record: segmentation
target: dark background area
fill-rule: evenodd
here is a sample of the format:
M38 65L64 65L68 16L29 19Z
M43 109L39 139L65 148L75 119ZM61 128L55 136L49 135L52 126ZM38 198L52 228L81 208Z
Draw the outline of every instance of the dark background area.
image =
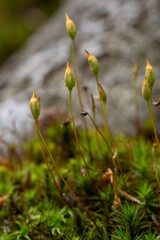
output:
M0 3L0 66L5 60L5 59L23 44L29 36L53 14L61 4L62 0L1 0Z

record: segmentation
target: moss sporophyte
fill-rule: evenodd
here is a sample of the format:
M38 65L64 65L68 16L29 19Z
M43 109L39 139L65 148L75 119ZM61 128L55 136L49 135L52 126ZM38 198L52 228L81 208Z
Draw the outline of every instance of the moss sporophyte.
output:
M72 43L72 62L73 70L75 78L76 84L78 95L79 102L81 109L82 112L83 110L83 104L82 102L80 90L78 78L75 65L75 61L74 57L75 51L75 43L74 43L76 35L76 27L75 23L71 20L67 14L65 15L66 17L66 29L68 34L71 39ZM88 149L91 159L93 159L93 157L91 149L89 134L88 129L87 123L84 117L83 120L85 130L86 138L88 146Z
M98 61L96 57L91 54L86 50L85 51L88 55L88 61L90 68L94 75L98 75L100 68L100 66Z
M152 88L154 86L155 80L155 74L153 68L150 64L147 58L147 63L145 71L145 76L148 83L148 86Z
M143 81L142 88L142 92L143 98L147 101L151 99L151 89L148 84L148 82L146 78L146 76Z
M75 85L75 78L73 73L69 65L69 62L67 62L67 68L66 68L64 80L65 80L65 84L69 91L70 89L70 92Z
M155 81L155 76L153 68L149 63L148 58L147 60L147 65L145 71L145 77L143 81L142 88L142 94L144 98L147 102L151 118L152 123L155 136L156 141L159 146L159 141L157 136L156 127L155 115L154 115L152 99L152 89L154 85Z
M106 102L107 98L106 94L104 90L99 82L98 76L100 69L100 67L99 62L97 58L86 50L85 51L88 56L88 60L89 66L96 79L97 87L100 99L101 108L104 122L104 132L106 137L106 141L109 143L106 145L110 146L109 148L110 154L113 150L115 153L116 146L114 142L113 138L107 123L106 116L106 109L105 111L106 106ZM126 191L127 191L127 187L123 172L119 159L118 154L117 152L116 159L117 161L119 166L122 177Z
M36 98L35 95L35 91L34 89L32 97L30 101L30 108L32 115L35 120L37 120L40 114L40 101L39 103L40 97Z
M99 82L99 89L100 97L103 103L106 104L107 102L107 96L104 89L103 88Z
M66 29L69 36L72 40L74 40L76 36L76 27L74 23L69 17L66 13Z
M155 75L153 67L152 67L147 58L147 63L145 71L145 77L143 81L142 88L142 93L143 97L147 102L150 115L152 123L154 133L155 137L155 142L154 140L153 147L156 149L159 145L159 140L157 135L156 124L155 117L153 109L152 96L152 89L154 85L155 81ZM158 185L160 188L160 183L158 175L158 161L156 157L156 176Z
M107 123L106 117L107 95L104 88L102 86L99 81L100 64L97 58L86 50L85 50L88 56L88 60L89 66L96 80L104 123L104 132L99 127L96 122L96 105L93 96L91 96L93 118L88 111L88 112L84 110L80 92L79 84L74 61L74 41L76 37L76 26L66 13L66 30L72 42L72 64L71 68L68 61L67 66L65 71L64 78L65 85L69 92L69 98L70 112L74 134L77 145L75 153L76 152L74 160L76 163L83 179L88 182L93 191L90 191L90 195L97 205L97 209L100 210L99 206L105 208L106 206L102 191L96 183L93 172L100 173L104 176L105 168L110 170L104 178L108 180L109 175L111 180L110 180L113 197L110 206L115 209L121 204L121 200L119 197L119 193L132 201L142 205L143 203L128 194L127 187L125 179L126 178L127 166L125 169L125 177L124 176L120 161L123 157L120 159L121 154L119 145L112 135ZM74 197L88 216L102 237L102 232L105 228L102 230L94 219L97 219L92 210L88 210L90 205L86 208L87 201L82 202L70 186L69 182L66 177L64 177L60 168L56 161L57 157L55 153L56 158L53 156L41 132L38 121L40 113L40 103L39 101L40 97L36 98L34 90L30 103L30 109L35 121L35 132L43 153L44 160L61 197L72 210L73 210L71 205L67 203L63 197L63 185L65 185L67 191L69 191ZM156 131L156 125L152 103L152 91L155 81L155 74L153 68L147 59L147 65L145 71L145 77L142 86L142 93L143 97L147 102L151 118L156 142L155 140L156 146L159 146L159 142ZM77 90L81 111L83 118L87 141L82 144L81 137L77 130L75 123L72 107L72 92L75 85ZM89 117L95 128L95 134L98 152L107 161L101 164L99 160L96 159L94 150L90 146L90 140L91 138L89 134L85 118ZM133 75L134 82L137 82L138 64L135 63ZM126 190L126 193L119 189L120 183L120 179L118 175L120 171L123 181L123 186ZM156 176L158 184L160 187L158 175L158 162L155 154L156 162ZM96 169L89 164L98 164L102 169ZM82 189L78 186L80 190L78 194L82 193ZM61 182L57 180L58 178L62 181ZM92 201L90 197L89 203ZM71 134L72 132L72 126L71 128ZM86 147L86 143L89 145ZM92 219L92 213L94 217ZM64 123L64 125L68 123ZM137 92L137 85L136 90Z
M39 101L40 97L36 98L35 95L35 89L32 96L32 97L30 101L30 109L32 114L35 121L35 132L40 144L44 159L45 162L51 175L54 182L62 198L68 206L70 209L70 206L63 196L63 194L58 183L54 177L52 168L50 167L50 163L47 159L45 152L45 150L46 150L55 169L62 181L66 186L71 193L80 205L84 211L85 211L89 218L95 226L100 235L102 236L102 233L97 225L95 221L90 214L83 204L73 191L61 173L51 153L47 144L46 143L45 139L44 139L39 126L38 119L38 118L40 114L40 105ZM71 92L74 84L74 80L70 81L70 77L68 82L68 79L67 82L67 86L69 90L71 97ZM73 74L69 66L69 63L67 63L67 69L71 75ZM39 134L38 136L37 131L37 129ZM87 171L88 173L88 169L87 167Z
M99 199L99 200L103 205L103 203L97 190L91 178L88 168L86 161L82 152L80 144L77 133L74 119L72 108L72 89L74 84L73 82L75 81L70 81L69 79L73 78L74 80L74 77L72 71L69 66L69 64L67 61L67 68L66 68L64 80L65 80L65 84L69 91L69 97L70 109L71 115L73 126L73 127L75 138L77 145L78 149L83 160L88 174L89 179L94 190Z

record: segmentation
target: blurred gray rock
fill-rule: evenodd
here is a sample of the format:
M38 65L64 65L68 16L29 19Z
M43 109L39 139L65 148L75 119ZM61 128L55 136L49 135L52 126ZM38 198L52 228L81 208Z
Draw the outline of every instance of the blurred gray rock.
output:
M64 74L67 60L71 61L71 42L65 30L65 13L67 12L74 21L77 27L76 48L76 64L85 110L90 110L82 89L84 85L88 87L90 92L97 95L96 82L88 66L86 53L84 51L85 48L99 59L101 68L99 79L101 83L106 90L108 98L107 109L107 117L109 125L113 131L124 131L132 134L135 132L134 123L134 96L132 74L132 69L135 61L139 61L140 69L138 77L140 108L140 116L141 122L149 116L146 102L142 98L141 93L141 89L147 58L154 67L156 76L156 83L153 92L154 99L159 97L160 61L160 0L98 0L68 0L63 5L56 15L52 18L33 35L22 49L11 57L3 66L0 71L0 120L1 132L0 137L10 142L15 139L15 131L21 139L26 137L30 132L33 121L30 115L29 103L33 90L36 89L37 96L41 95L41 108L43 109L47 106L55 106L59 109L69 111L68 92L64 85ZM75 88L73 91L74 112L78 116L80 109L78 103L77 92ZM160 111L156 108L157 120L160 119Z

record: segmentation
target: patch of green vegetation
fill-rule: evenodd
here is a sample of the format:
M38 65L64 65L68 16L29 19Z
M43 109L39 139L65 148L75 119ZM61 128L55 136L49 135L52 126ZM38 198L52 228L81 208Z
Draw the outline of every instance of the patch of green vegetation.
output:
M132 149L134 157L132 160L132 167L128 168L125 173L125 178L127 179L128 193L140 201L140 203L136 203L131 199L120 193L118 194L121 199L121 205L117 208L113 208L114 194L114 190L109 179L105 180L104 184L100 187L99 183L107 167L105 160L97 154L96 159L102 165L97 167L96 163L90 157L83 149L88 166L94 169L90 173L96 187L99 186L99 190L104 206L101 205L91 186L90 182L87 176L82 176L80 170L84 165L77 151L77 147L74 145L74 151L71 153L72 144L66 153L66 158L61 158L61 152L53 151L53 153L56 157L56 162L59 167L61 172L76 194L87 208L90 213L103 233L104 238L100 237L91 221L87 218L86 214L79 206L77 202L58 176L54 168L52 167L55 176L61 188L64 197L69 204L71 208L68 207L60 196L54 184L51 176L46 166L43 161L43 157L39 156L40 152L37 145L39 144L35 139L25 143L24 148L25 157L22 161L21 167L19 167L19 162L15 162L14 171L0 166L1 177L0 186L0 196L8 195L7 202L1 205L0 218L0 240L13 239L97 239L155 239L158 235L158 229L155 224L155 219L159 222L158 204L156 190L156 181L155 174L153 170L153 152L149 150L152 148L152 144L149 140L139 138L135 139L129 139L134 147ZM64 131L59 121L55 126L49 127L47 132L57 132L59 144L67 145L64 140L67 131L70 136L70 142L74 141L73 130L69 124ZM124 152L127 152L127 148L120 146L119 151L121 154L121 162L124 166L126 161ZM48 134L46 141L51 142L57 147L57 138L52 135ZM151 169L149 174L150 178L143 171L139 171L142 167L147 169L148 165ZM91 148L98 152L98 147L91 139ZM124 191L126 191L123 184L120 179L117 185ZM79 132L79 139L85 139L85 132ZM99 139L102 146L103 146L103 140ZM121 178L118 170L118 179ZM92 139L93 130L90 133ZM145 158L146 161L140 161ZM35 152L38 149L38 154ZM124 135L124 142L126 138ZM98 170L99 172L93 171Z

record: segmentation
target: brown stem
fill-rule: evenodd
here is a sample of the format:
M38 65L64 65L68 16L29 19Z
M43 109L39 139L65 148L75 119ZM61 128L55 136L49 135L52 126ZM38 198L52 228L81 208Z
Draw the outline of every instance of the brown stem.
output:
M79 150L81 156L84 162L87 172L89 179L93 188L95 192L98 197L98 198L102 205L103 205L103 201L102 201L100 196L91 178L87 165L86 161L81 150L79 141L77 135L75 124L72 110L72 106L71 95L71 91L69 91L70 105L70 109L71 115L73 126L74 133L77 144L77 146Z
M74 40L72 40L72 61L73 69L75 76L76 84L78 93L78 97L80 105L81 111L83 111L83 105L81 97L79 83L77 74L75 66L74 55ZM86 119L83 119L85 129L87 142L89 151L91 158L92 159L93 159L93 155L92 154L90 141L88 129Z
M109 157L107 157L105 156L101 147L101 145L99 141L97 130L95 127L95 136L98 148L99 149L102 156L103 156L104 160L106 160L107 164L109 168L111 167L110 162L110 161ZM93 118L96 125L97 125L96 120L96 115L94 111L92 111L93 113Z
M85 151L89 154L88 148L87 150L86 147L80 143L80 147L83 148L84 152ZM102 166L99 162L98 160L97 162L97 159L93 157L93 159L101 169L102 167Z
M105 141L107 145L109 150L110 150L111 153L113 153L112 149L111 149L110 145L109 145L107 140L97 126L93 119L89 113L86 114L90 117L90 118L95 127L102 137L104 141ZM128 192L127 186L125 180L123 172L119 159L118 155L118 153L116 157L120 170L123 180L126 191Z
M113 153L113 152L107 140L96 124L93 119L89 113L87 113L87 114L92 122L96 129L99 133L107 145L108 148L111 153Z

